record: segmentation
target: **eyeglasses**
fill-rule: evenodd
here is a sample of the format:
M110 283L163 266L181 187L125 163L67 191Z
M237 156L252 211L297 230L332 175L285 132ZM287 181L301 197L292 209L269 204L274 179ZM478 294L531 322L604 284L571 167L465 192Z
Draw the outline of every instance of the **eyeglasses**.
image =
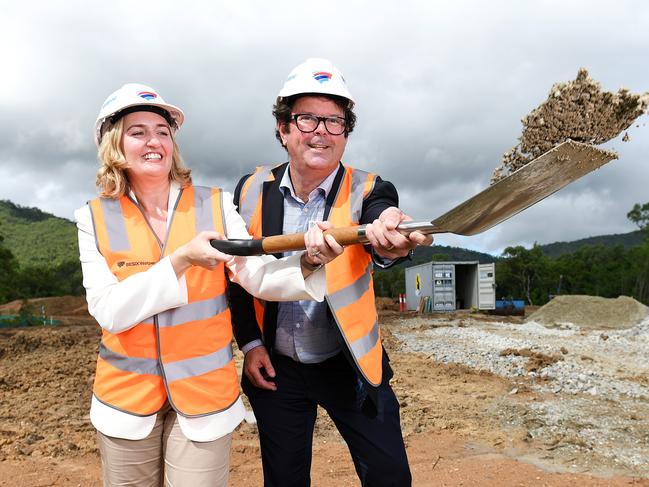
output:
M321 122L324 122L325 128L330 135L339 135L344 133L346 128L346 119L339 117L322 117L310 114L292 114L292 118L295 122L298 129L304 133L310 133L315 131Z

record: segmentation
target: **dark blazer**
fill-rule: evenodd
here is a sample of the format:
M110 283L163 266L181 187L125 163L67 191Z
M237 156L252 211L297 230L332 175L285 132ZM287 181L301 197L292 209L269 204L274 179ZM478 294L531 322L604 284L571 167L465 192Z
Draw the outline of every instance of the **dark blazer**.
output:
M256 322L252 296L236 284L230 283L229 288L230 304L235 338L240 348L254 340L261 339L272 356L276 332L278 307L276 302L267 302L265 308L263 336ZM284 210L283 192L278 188L289 163L285 163L273 169L274 179L263 183L262 196L262 236L282 235ZM391 206L398 207L398 193L392 184L377 177L374 187L363 203L360 224L367 224L378 218L382 211ZM341 163L327 198L323 220L327 219L343 176L343 168ZM347 349L343 346L344 353L356 371L360 380L365 383L365 389L375 404L375 388L363 379ZM383 369L383 383L393 377L387 356L384 350ZM242 187L250 173L239 180L234 193L234 204L238 207ZM245 374L242 380L247 381Z

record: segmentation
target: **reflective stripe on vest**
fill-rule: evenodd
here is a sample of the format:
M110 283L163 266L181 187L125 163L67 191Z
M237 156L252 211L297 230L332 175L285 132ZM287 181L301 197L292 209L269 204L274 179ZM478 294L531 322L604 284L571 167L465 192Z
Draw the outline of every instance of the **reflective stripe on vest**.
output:
M253 174L247 179L242 187L239 199L239 212L246 223L249 233L256 238L261 238L262 234L261 209L261 195L264 182L275 180L272 172L273 166L258 166Z
M273 181L274 177L272 170L277 166L258 166L243 184L239 198L239 212L246 223L248 232L255 238L262 238L262 233L261 207L263 186L264 182ZM263 332L264 321L265 301L258 298L253 297L255 316L259 328Z
M231 346L227 346L209 355L173 362L165 366L165 375L168 381L174 381L210 372L216 367L218 368L226 366L232 359L233 355ZM129 357L110 350L102 343L100 343L99 352L100 357L114 367L119 370L141 374L160 375L157 359Z
M150 415L158 411L167 399L178 412L186 416L199 416L225 410L235 402L239 394L238 380L231 349L232 333L229 309L227 305L225 271L222 263L213 271L194 266L185 273L188 293L188 304L156 315L121 333L113 334L103 329L93 393L99 400L122 411L137 415ZM89 202L98 248L119 281L147 269L203 231L212 230L224 233L221 190L204 187L189 187L182 190L175 205L165 243L159 242L137 204L125 196L117 200L99 198Z
M353 245L345 248L343 254L326 265L327 293L326 299L347 346L362 374L369 383L376 386L380 385L382 377L382 350L380 338L380 332L374 299L371 258L362 245ZM336 228L359 224L363 201L372 190L377 179L374 174L344 166L344 174L328 218ZM273 168L268 166L259 168L246 182L247 193L241 195L240 207L252 212L244 216L249 229L258 229L258 234L252 234L256 239L261 237L262 210L260 205L264 179L261 175L269 173ZM261 177L253 179L258 173Z
M346 345L354 359L360 372L371 385L378 386L382 379L382 350L372 277L373 267L371 257L362 244L346 246L343 254L326 265L327 294L326 298L335 321L342 333ZM345 173L340 185L328 218L334 227L345 227L358 224L361 216L363 202L374 186L377 175L345 166Z

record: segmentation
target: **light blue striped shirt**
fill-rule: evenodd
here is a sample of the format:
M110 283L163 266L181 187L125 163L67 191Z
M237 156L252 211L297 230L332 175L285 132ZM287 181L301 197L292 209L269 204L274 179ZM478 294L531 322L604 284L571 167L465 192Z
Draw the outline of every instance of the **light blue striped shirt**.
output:
M335 328L335 323L331 322L327 315L327 303L307 300L278 303L277 329L275 343L275 352L303 363L318 363L338 354L341 349L338 332ZM308 202L304 203L295 193L289 174L290 164L279 185L284 197L284 210L283 233L307 232L310 221L322 221L324 214L326 199L331 189L337 172L338 167L310 193ZM295 252L287 252L285 257Z

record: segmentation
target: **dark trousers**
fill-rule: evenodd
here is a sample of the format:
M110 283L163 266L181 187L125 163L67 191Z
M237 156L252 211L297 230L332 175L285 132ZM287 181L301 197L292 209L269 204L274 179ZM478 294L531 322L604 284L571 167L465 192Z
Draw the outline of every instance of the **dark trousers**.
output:
M264 475L264 486L269 487L306 487L310 485L313 434L318 404L326 410L347 444L357 472L363 487L407 487L411 485L411 476L400 426L399 405L387 378L379 388L375 417L370 417L362 412L359 397L359 382L354 371L342 353L320 364L301 364L287 357L275 355L272 359L276 374L277 391L266 391L254 387L244 377L243 388L249 399L257 419Z

